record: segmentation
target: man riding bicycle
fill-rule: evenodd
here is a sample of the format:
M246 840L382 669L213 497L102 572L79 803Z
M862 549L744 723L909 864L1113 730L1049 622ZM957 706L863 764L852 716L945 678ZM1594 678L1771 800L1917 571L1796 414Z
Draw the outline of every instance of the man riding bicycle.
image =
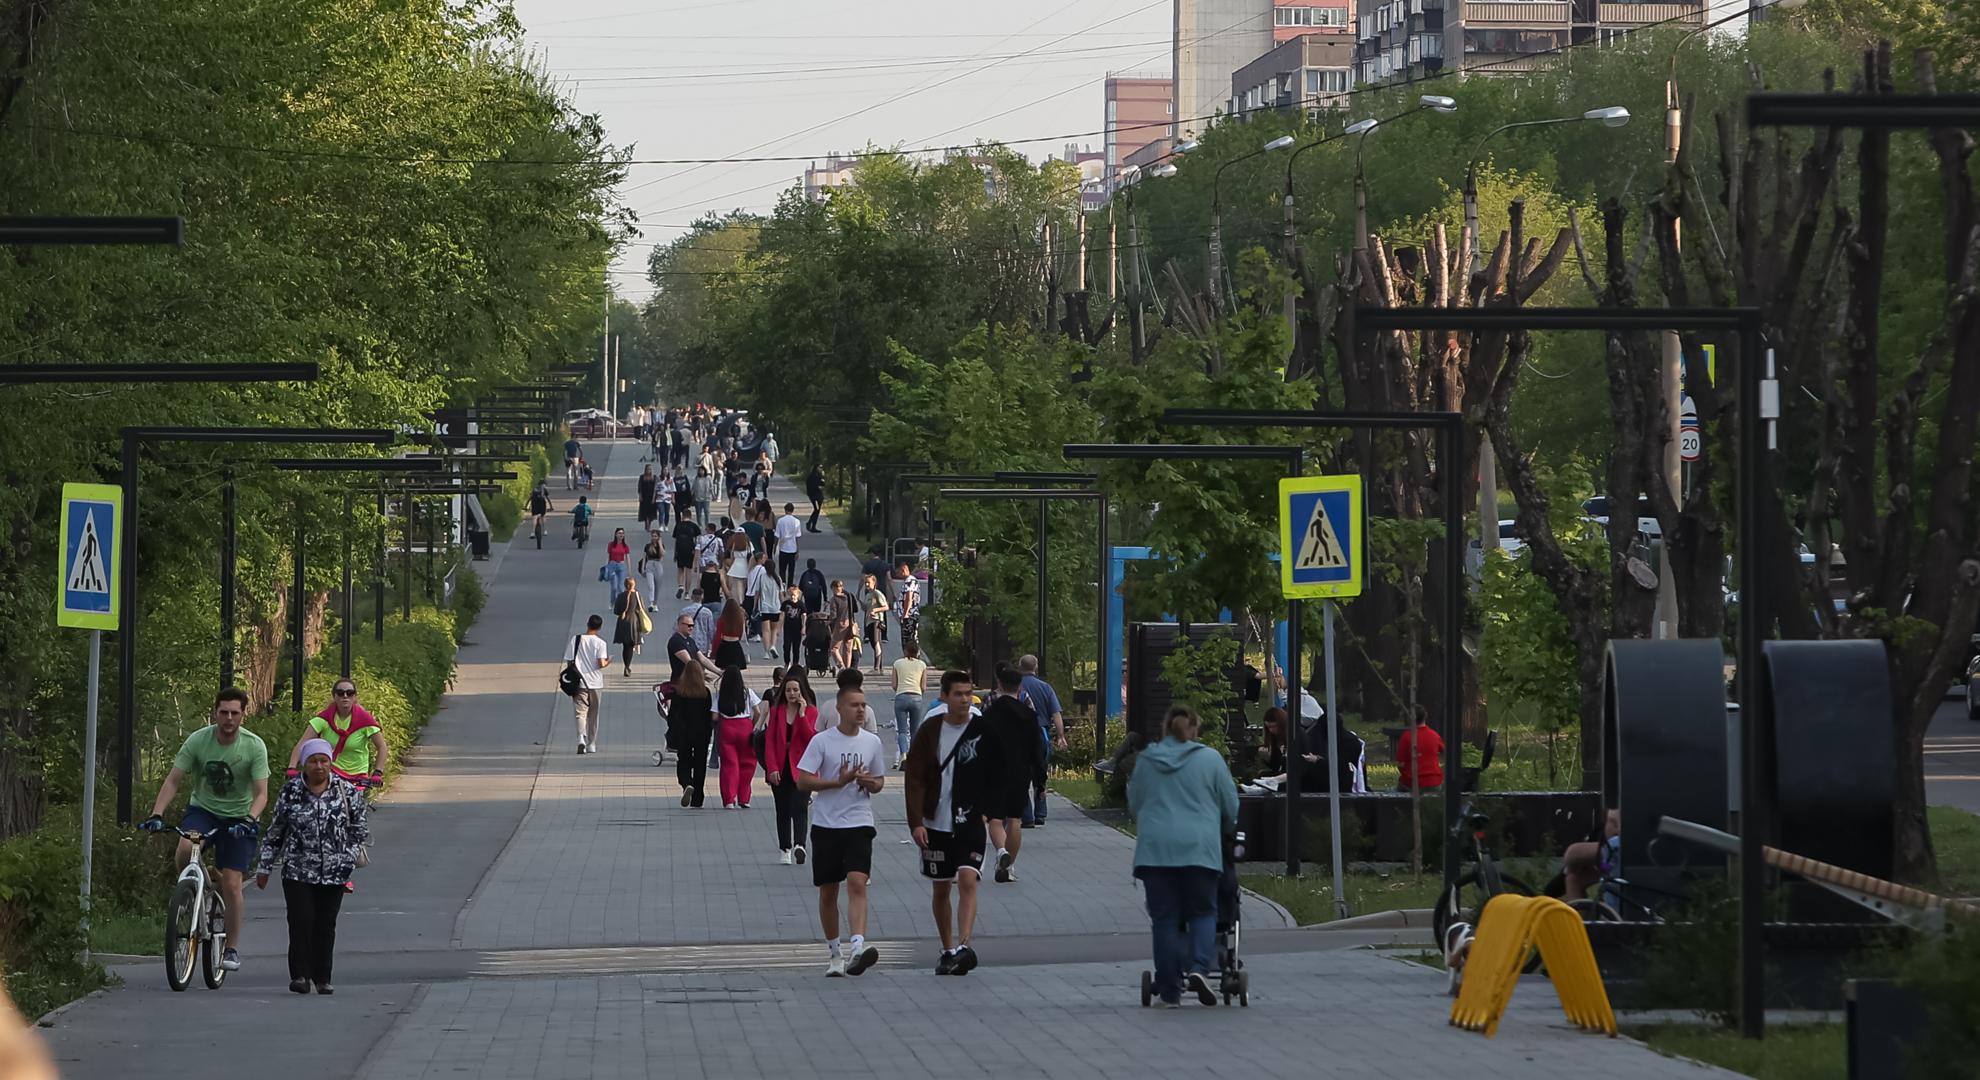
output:
M581 545L588 536L589 523L593 514L593 508L588 502L588 496L580 496L578 502L571 511L573 519L573 538Z
M573 436L566 441L564 448L566 471L567 489L575 489L577 485L582 448L578 440Z
M540 539L547 514L555 509L548 495L547 482L540 481L529 500L528 509L533 519L534 527L533 538Z
M178 828L203 834L219 869L219 886L226 905L226 944L220 966L229 971L240 969L238 950L244 914L243 881L255 858L259 817L267 804L269 768L264 740L242 727L249 695L237 687L228 687L217 694L209 725L194 732L184 741L158 794L150 817L138 827L153 832L165 830L163 812L175 800L181 784L191 777L189 805ZM196 854L190 840L181 839L176 852L176 869L183 869Z

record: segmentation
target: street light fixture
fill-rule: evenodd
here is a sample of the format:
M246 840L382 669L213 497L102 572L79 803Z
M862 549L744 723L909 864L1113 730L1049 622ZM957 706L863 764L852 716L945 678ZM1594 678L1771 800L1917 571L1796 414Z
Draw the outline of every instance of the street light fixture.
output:
M1223 173L1231 166L1266 153L1293 147L1296 141L1295 137L1289 134L1272 139L1256 150L1240 155L1221 164L1213 175L1212 227L1209 245L1209 262L1208 287L1213 311L1219 307L1219 289L1222 273L1222 258L1220 184Z

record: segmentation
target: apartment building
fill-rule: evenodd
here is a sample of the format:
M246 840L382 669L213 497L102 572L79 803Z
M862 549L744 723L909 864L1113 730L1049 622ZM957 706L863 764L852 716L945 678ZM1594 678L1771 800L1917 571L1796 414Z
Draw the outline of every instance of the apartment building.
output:
M806 167L803 178L805 198L813 202L822 202L832 189L849 186L853 183L855 169L858 163L858 158L840 156L835 152L827 157L825 163L821 166L815 162Z
M1227 109L1231 74L1274 47L1278 4L1271 0L1175 0L1172 45L1172 72L1176 122L1171 134L1177 137L1199 135L1210 127L1213 118Z
M1610 2L1606 0L1388 0L1365 7L1356 18L1356 74L1359 84L1408 81L1430 77L1449 67L1484 75L1514 74L1534 70L1569 45L1608 44L1641 27L1674 19L1677 26L1702 26L1706 8L1705 0L1675 0L1671 2Z
M1309 33L1290 38L1232 74L1228 113L1237 119L1261 110L1318 109L1338 107L1354 84L1356 45L1344 28L1338 32Z
M1151 142L1169 134L1174 118L1173 80L1165 74L1110 72L1105 81L1105 106L1104 179L1112 179L1133 155Z

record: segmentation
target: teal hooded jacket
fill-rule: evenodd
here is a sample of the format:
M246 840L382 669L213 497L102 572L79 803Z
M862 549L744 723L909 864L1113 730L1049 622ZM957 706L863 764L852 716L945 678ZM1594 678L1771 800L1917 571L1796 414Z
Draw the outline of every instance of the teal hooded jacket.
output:
M1128 787L1129 810L1136 823L1135 867L1202 867L1222 870L1222 838L1236 827L1239 794L1223 755L1199 742L1167 738L1144 749L1136 759Z

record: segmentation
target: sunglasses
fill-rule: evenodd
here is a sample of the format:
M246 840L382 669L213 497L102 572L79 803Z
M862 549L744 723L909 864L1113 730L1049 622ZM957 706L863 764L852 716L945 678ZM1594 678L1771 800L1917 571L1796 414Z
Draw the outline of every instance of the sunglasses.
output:
M333 690L333 696L338 697L353 697L357 696L357 691L353 688L339 688Z

